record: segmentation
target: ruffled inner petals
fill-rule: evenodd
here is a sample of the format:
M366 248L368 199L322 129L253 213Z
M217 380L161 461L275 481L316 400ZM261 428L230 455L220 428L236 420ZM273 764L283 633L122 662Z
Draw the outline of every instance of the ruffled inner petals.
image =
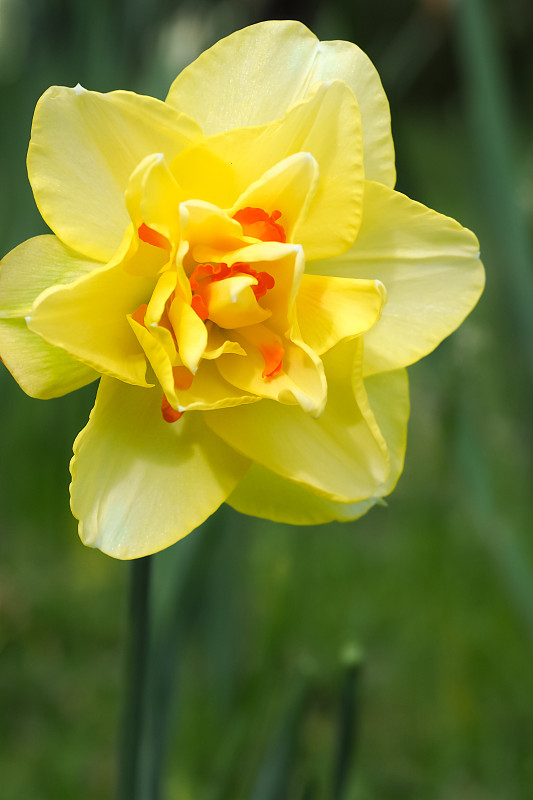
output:
M302 337L317 354L321 355L341 341L366 333L379 319L386 300L386 291L384 286L378 281L334 278L321 276L303 275L296 301L298 323Z

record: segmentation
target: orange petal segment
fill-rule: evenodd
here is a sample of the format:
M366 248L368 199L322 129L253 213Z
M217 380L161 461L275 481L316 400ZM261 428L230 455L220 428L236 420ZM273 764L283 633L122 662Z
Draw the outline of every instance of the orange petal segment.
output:
M184 366L177 366L172 369L173 374L175 387L179 390L187 390L191 387L193 380L194 376L192 372Z
M145 318L147 310L147 304L141 304L131 316L138 324L145 326Z
M200 295L194 294L191 300L191 307L202 321L206 321L209 316L209 310L203 298Z
M276 210L270 215L261 208L246 207L234 213L233 218L241 224L244 235L265 241L274 241L286 243L286 235L283 226L276 221L282 216L280 211Z
M268 291L274 287L275 281L272 275L267 272L258 272L248 264L241 262L237 262L232 265L232 271L250 275L257 279L257 283L251 287L256 299L264 296Z
M181 417L183 413L176 410L171 406L165 394L163 394L162 401L161 410L163 418L166 422L171 423L178 421Z
M265 367L262 373L262 377L267 381L271 381L275 376L281 372L283 364L284 348L279 342L275 341L264 345L259 348L262 356L265 362Z
M147 225L143 222L138 229L138 234L139 238L146 243L164 250L170 251L171 247L169 242L166 237Z

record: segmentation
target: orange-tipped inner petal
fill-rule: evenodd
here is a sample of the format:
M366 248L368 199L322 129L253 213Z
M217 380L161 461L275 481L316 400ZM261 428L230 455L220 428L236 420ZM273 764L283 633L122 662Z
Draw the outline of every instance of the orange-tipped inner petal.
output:
M165 250L170 251L171 247L169 241L161 234L144 223L142 223L138 230L139 239L151 245Z
M284 349L280 343L276 342L270 344L261 346L260 350L265 362L265 367L262 373L262 377L268 381L272 380L282 369L283 358L284 354Z
M145 322L144 322L147 309L147 304L141 304L135 311L132 315L132 319L133 319L139 324L145 326Z
M175 387L179 390L185 390L189 389L192 383L194 377L191 371L187 367L183 366L175 366L172 370L174 379L174 383Z
M166 422L172 423L179 420L183 413L176 410L169 403L165 394L163 394L162 403L161 409L163 418Z
M208 307L203 298L199 295L193 294L191 301L191 306L201 320L205 322L209 316L209 311Z
M286 242L286 236L284 227L276 221L282 216L279 210L273 211L271 215L261 208L247 207L234 213L233 218L240 223L244 234L264 241Z

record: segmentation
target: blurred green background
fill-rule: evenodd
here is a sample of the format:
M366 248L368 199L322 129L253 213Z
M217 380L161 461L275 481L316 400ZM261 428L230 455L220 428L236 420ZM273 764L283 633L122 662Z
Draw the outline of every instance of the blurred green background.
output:
M376 64L391 102L400 190L473 228L479 236L488 284L479 306L458 333L411 371L412 410L405 472L389 503L356 523L304 528L274 525L223 510L203 528L154 560L155 664L152 675L153 716L146 744L153 766L165 765L165 785L152 776L146 798L193 800L530 800L533 796L533 551L532 496L533 272L530 243L533 208L533 53L533 6L529 0L419 0L279 2L187 0L0 0L0 84L1 124L0 247L2 253L45 228L35 208L25 172L25 156L34 104L49 84L77 84L104 91L123 87L164 98L173 76L209 44L245 24L268 18L300 18L322 38L349 39L363 48ZM68 464L73 439L88 417L96 387L50 402L31 400L3 369L0 374L0 794L5 800L113 797L120 694L123 682L123 642L128 566L81 546L68 507Z

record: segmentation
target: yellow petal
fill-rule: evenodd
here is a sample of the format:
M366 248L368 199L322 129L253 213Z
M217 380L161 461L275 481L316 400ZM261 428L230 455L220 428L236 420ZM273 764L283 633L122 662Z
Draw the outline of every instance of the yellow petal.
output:
M79 86L74 89L56 86L49 89L38 102L35 112L28 155L28 172L39 210L50 227L68 245L79 252L103 261L109 260L120 244L129 221L124 195L131 173L146 156L152 153L162 153L168 161L202 135L194 121L155 99L122 91L103 94L87 91Z
M230 329L259 324L271 316L271 312L261 307L257 301L252 288L257 284L257 279L249 275L237 275L223 280L210 282L202 292L203 297L209 310L209 319L221 328Z
M177 404L175 392L173 369L176 353L170 332L163 328L158 328L159 336L155 336L152 328L148 329L128 314L128 321L154 372L168 400L174 408ZM173 353L168 352L173 349Z
M230 505L240 512L284 523L299 525L311 525L329 522L335 520L342 521L353 520L363 515L383 496L387 495L394 487L403 468L409 406L407 375L405 369L373 376L365 381L369 402L388 447L391 468L388 479L377 488L372 498L355 503L338 503L316 494L276 474L257 464L253 464L227 500Z
M337 81L330 84L318 84L315 96L311 95L309 101L294 108L289 116L311 125L303 149L308 150L316 159L319 165L320 177L316 193L310 203L308 213L299 219L293 233L294 241L301 243L308 259L328 257L334 251L343 252L351 245L357 234L361 221L364 180L362 131L360 113L354 96L344 83ZM318 107L313 111L313 96Z
M127 208L136 231L144 224L161 234L168 242L170 251L171 244L177 244L179 237L179 205L181 198L179 188L170 171L161 152L147 156L132 173L125 195Z
M205 410L232 407L246 403L254 403L261 399L228 383L222 376L218 370L215 362L208 360L202 360L189 388L185 389L176 389L175 393L176 401L175 408L180 411L199 410Z
M410 410L408 375L406 369L400 369L369 376L365 380L365 387L371 408L381 432L387 444L390 466L390 471L385 481L376 489L376 498L384 497L391 493L395 487L403 469L407 439L407 426Z
M345 251L353 242L360 224L364 179L362 159L362 137L360 115L354 95L344 83L337 81L330 84L317 84L307 99L290 109L283 119L257 128L238 128L209 138L205 143L206 148L233 166L238 194L242 193L268 170L289 156L299 153L308 153L317 161L319 172L319 184L305 216L299 220L292 235L293 240L303 245L307 258L322 258Z
M27 323L31 330L44 338L47 342L63 349L100 373L110 375L126 382L145 386L146 358L128 322L127 315L132 313L152 294L154 278L132 275L125 271L123 263L119 260L79 278L69 284L52 287L41 294L34 305Z
M166 312L166 304L176 287L176 272L172 270L165 270L160 276L143 316L134 315L128 315L128 320L171 406L176 409L178 405L175 382L174 367L178 366L184 370L183 362L178 352L177 345L169 316ZM186 350L187 338L193 336L198 324L204 325L198 318L192 320L192 329L183 331L184 343L183 349ZM184 320L177 315L175 306L172 312L179 332L181 324ZM189 355L195 358L195 346L193 338L193 352L189 349ZM179 304L184 302L180 295ZM194 369L198 362L194 361Z
M122 263L124 271L133 276L149 278L155 279L169 260L169 251L165 248L158 247L137 238L137 231L133 224L129 224L124 239L124 246L128 243L122 252L124 256ZM122 250L118 250L118 260L120 260ZM117 263L117 258L113 258L113 263Z
M339 503L317 494L306 488L278 475L255 462L250 468L226 502L236 510L242 513L282 523L296 525L313 525L335 521L344 521L353 520L365 514L377 502L374 498L354 503Z
M170 88L166 102L197 119L206 136L238 127L258 125L281 118L289 107L303 98L314 82L313 67L320 45L315 36L299 22L269 22L245 28L219 41L180 73Z
M248 467L248 462L230 449L205 426L201 412L188 412L176 423L165 423L161 414L161 392L156 389L142 389L104 378L101 383L96 402L88 424L76 439L72 464L71 500L73 513L80 521L80 536L85 543L120 559L137 558L163 549L189 533L215 511L233 489Z
M246 358L239 355L225 355L218 359L216 363L221 374L228 383L258 397L269 398L285 404L298 405L306 412L318 416L325 406L327 389L322 362L305 344L282 339L264 325L256 325L232 333L246 352ZM268 354L273 347L283 359L280 371L270 378L264 375L268 362Z
M389 472L389 459L387 449L369 405L361 378L361 355L356 353L359 347L358 340L335 347L325 358L326 373L328 381L328 400L324 412L316 420L299 408L265 400L257 404L206 413L205 420L212 430L237 451L277 474L304 486L318 494L339 502L355 502L372 497L378 486L387 479ZM352 372L356 398L350 383Z
M261 301L264 306L270 310L272 315L269 320L269 327L283 335L289 330L294 317L293 308L305 269L305 259L303 249L299 246L294 246L279 244L273 242L251 247L247 250L252 253L251 263L257 272L267 271L275 281L273 288L269 289Z
M395 369L411 364L430 352L447 336L459 326L478 300L484 285L484 270L479 258L479 245L475 236L452 219L437 213L397 192L375 183L366 182L363 221L356 241L350 251L336 258L307 264L307 270L317 274L366 279L379 279L387 289L387 302L379 321L365 336L365 374Z
M190 254L196 262L217 261L227 261L226 254L241 248L247 243L239 223L229 217L227 213L207 202L191 200L180 204L180 216L183 240L190 243Z
M51 286L67 284L102 267L102 263L86 258L63 245L61 241L52 235L41 235L27 240L8 253L0 262L0 317L26 317L30 312L34 301L40 294Z
M348 85L355 95L361 115L363 142L363 157L365 177L370 180L379 182L393 188L396 182L395 153L392 135L389 104L378 73L368 56L358 47L350 42L340 40L319 42L320 52L315 64L315 80L323 81L338 78L342 80Z
M99 263L86 259L67 248L55 236L43 235L29 240L18 246L3 258L0 265L0 356L23 389L32 396L42 398L56 397L74 390L96 379L97 373L59 348L51 346L29 329L25 318L30 315L34 300L51 285L68 283L101 267Z
M184 70L172 84L166 101L179 110L185 111L198 121L207 135L241 126L260 125L283 116L287 109L304 98L317 82L341 79L349 85L356 97L361 111L363 126L365 171L368 178L393 186L395 181L394 150L391 133L389 107L378 73L366 55L356 45L342 41L321 42L301 23L292 21L267 21L245 28L218 42Z
M217 358L224 353L234 353L246 355L244 349L237 342L227 339L225 332L221 330L216 326L209 322L206 325L208 332L208 342L202 358L213 360Z
M208 149L204 143L192 146L179 153L173 160L171 164L171 170L179 184L185 199L192 199L205 201L221 208L227 208L232 204L236 191L236 181L233 167Z
M293 241L293 231L299 220L305 217L310 203L316 191L319 177L318 164L310 153L296 153L277 164L246 189L237 200L229 213L231 217L239 210L247 207L260 208L270 214L278 209L282 214L279 222L283 227L288 241Z
M33 398L46 399L61 396L88 384L98 378L99 374L64 351L47 343L39 336L30 331L24 319L12 318L4 319L0 317L0 358L24 391Z
M168 315L177 339L180 358L185 366L194 374L197 370L199 362L207 345L207 332L205 324L187 302L177 294L170 307Z
M164 313L166 304L176 287L176 272L172 269L167 269L160 275L154 288L148 303L145 316L145 322L147 326L153 326L158 325Z
M297 316L302 338L317 354L321 355L342 340L360 335L373 326L379 318L386 298L385 288L379 281L347 279L308 275L303 275L296 300Z

